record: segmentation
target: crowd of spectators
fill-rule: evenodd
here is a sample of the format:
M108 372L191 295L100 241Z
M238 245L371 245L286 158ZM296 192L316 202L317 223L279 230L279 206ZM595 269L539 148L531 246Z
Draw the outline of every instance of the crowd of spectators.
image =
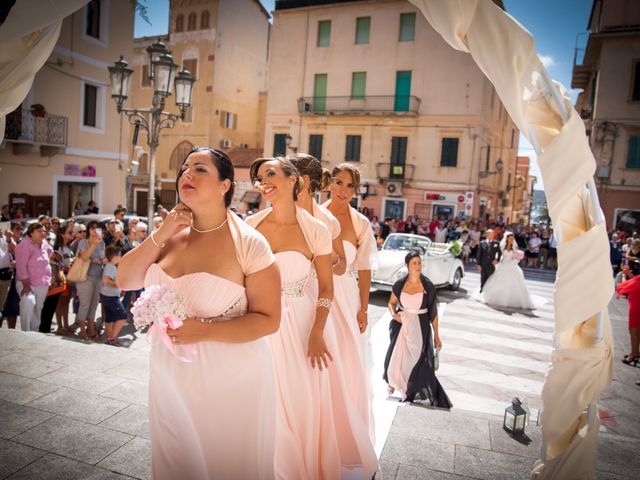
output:
M121 292L117 287L117 266L120 256L142 244L148 236L149 226L133 215L125 220L126 210L120 207L113 212L113 216L100 221L92 220L85 225L72 218L64 219L42 215L35 221L26 223L2 207L2 230L0 237L0 328L6 319L9 328L15 328L19 317L21 330L51 333L53 320L55 316L55 333L63 335L77 335L82 339L108 343L115 346L121 346L118 336L126 321L130 319L130 307L141 292ZM73 283L66 278L78 258L89 264L84 279ZM160 226L168 211L160 206L151 224L156 228ZM75 321L70 321L70 309L75 313ZM73 213L81 212L77 203Z
M630 278L629 270L628 268L629 264L635 261L640 261L640 237L637 231L634 231L630 234L622 230L611 230L609 233L610 261L612 269L612 273L616 280L616 285Z
M461 259L467 264L476 258L477 249L487 230L491 229L497 234L496 239L501 239L504 232L509 231L513 232L519 249L525 253L525 257L520 265L533 268L550 269L557 269L557 241L552 227L543 223L535 225L525 225L521 223L505 223L501 217L494 220L481 220L474 218L461 218L449 219L442 217L435 217L429 220L411 216L404 220L400 218L387 218L381 223L375 215L371 220L371 224L379 244L382 244L390 233L408 233L425 236L437 243L447 243L458 239L462 244Z

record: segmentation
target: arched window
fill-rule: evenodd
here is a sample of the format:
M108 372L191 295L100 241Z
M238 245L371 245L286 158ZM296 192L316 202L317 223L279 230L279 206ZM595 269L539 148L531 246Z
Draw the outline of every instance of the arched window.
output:
M202 12L201 17L201 29L209 29L210 27L210 16L209 12L206 10Z
M183 14L179 14L176 18L175 25L175 32L183 32L184 30L184 16Z
M181 167L183 162L187 156L194 146L191 142L187 141L181 141L174 149L171 155L170 162L169 166L171 170L177 173Z
M196 30L197 17L196 13L191 13L189 14L188 19L188 23L187 30L190 31Z

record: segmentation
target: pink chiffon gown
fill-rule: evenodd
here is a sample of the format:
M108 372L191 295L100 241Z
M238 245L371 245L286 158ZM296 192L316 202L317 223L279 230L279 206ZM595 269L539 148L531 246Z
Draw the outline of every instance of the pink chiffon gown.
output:
M371 478L379 468L373 444L368 431L368 423L364 421L351 398L345 377L344 367L337 338L333 313L330 313L325 329L325 341L333 359L329 369L330 384L337 440L338 440L341 463L344 469L356 472L361 470L366 478ZM314 202L313 207L313 216L323 222L330 232L333 239L340 235L340 223L328 210ZM312 298L317 298L319 288L316 274L312 268L312 276L306 286L306 295Z
M389 385L402 394L403 401L406 397L407 387L411 373L419 359L422 351L423 341L421 326L418 314L412 312L420 310L424 293L420 292L413 294L401 292L401 303L406 309L400 312L402 323L390 361L387 372Z
M306 286L309 281L312 268L312 261L298 251L285 251L274 254L281 273L281 290L282 316L279 331L269 337L276 377L276 432L275 465L276 478L284 480L321 479L339 479L341 475L341 463L334 419L330 379L327 371L312 367L307 355L309 337L315 318L317 295L313 298L306 294ZM329 234L325 226L302 209L297 209L297 219L309 247L315 256L330 254L332 250ZM255 227L272 211L268 208L248 218L246 222Z
M275 379L267 337L244 343L200 342L193 345L196 353L191 362L181 361L163 343L153 342L150 357L149 410L152 453L152 478L157 479L274 479L275 411ZM247 299L244 287L227 279L203 272L187 274L175 279L166 274L158 264L152 264L145 274L145 286L164 285L185 299L188 314L200 317L221 317L219 321L231 321L247 311ZM274 259L264 238L230 213L229 225L236 245L238 259L246 275L271 265Z
M351 218L358 241L358 247L347 241L343 241L346 256L347 270L343 275L339 276L334 275L334 301L332 311L332 317L334 324L338 343L338 347L342 362L345 382L348 390L348 395L366 426L372 443L375 443L375 427L372 408L372 387L366 359L366 351L368 347L365 336L360 332L357 320L357 314L361 307L360 296L357 278L357 270L369 270L377 265L377 248L369 220L351 207L350 212Z

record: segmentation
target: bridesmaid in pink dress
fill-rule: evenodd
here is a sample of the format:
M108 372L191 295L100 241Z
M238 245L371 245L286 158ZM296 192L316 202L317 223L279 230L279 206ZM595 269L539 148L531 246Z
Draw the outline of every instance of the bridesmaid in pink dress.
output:
M119 268L118 281L121 288L131 291L157 284L168 287L184 299L189 316L181 328L167 332L179 351L187 344L196 351L191 363L181 360L163 344L157 341L152 344L150 360L149 409L152 450L152 475L154 479L274 479L273 459L275 444L275 379L267 337L277 331L280 320L280 303L272 301L279 296L280 275L273 255L264 237L248 226L227 208L233 196L234 182L233 166L227 155L215 149L197 148L190 153L183 164L176 185L182 202L171 211L159 229L122 259Z
M277 478L285 480L296 479L339 479L341 469L338 442L336 437L329 376L326 370L334 366L330 364L332 357L325 343L325 326L333 298L331 266L331 239L327 228L305 211L296 207L295 201L301 186L299 174L290 161L283 158L271 159L263 158L253 161L250 170L251 180L258 185L263 197L273 205L248 218L246 222L263 234L269 243L282 273L282 317L279 332L269 337L275 370L277 388L275 469ZM316 297L305 296L305 288L313 266L317 274L319 287Z
M343 363L339 349L335 329L335 323L330 312L325 332L327 344L333 356L333 368L329 369L335 422L342 466L354 473L362 470L368 479L376 472L378 465L373 445L368 430L368 424L364 422L359 412L351 400L345 379ZM313 196L318 191L327 188L331 178L330 172L322 167L320 162L313 156L303 153L299 153L292 157L288 157L298 170L302 178L303 186L298 194L297 205L325 224L331 233L333 246L332 260L334 276L341 276L345 271L346 263L339 222L328 210L317 203ZM313 277L307 284L307 295L314 299L318 297L318 281Z
M349 202L358 190L360 179L359 171L352 164L340 164L332 170L331 199L323 205L339 220L346 257L347 271L343 276L334 276L334 286L335 304L332 312L337 334L339 350L344 366L345 379L349 390L349 394L367 426L372 443L375 437L375 428L372 411L372 394L370 377L366 364L366 343L363 336L368 326L367 310L371 280L371 269L377 265L377 247L369 220L350 206Z

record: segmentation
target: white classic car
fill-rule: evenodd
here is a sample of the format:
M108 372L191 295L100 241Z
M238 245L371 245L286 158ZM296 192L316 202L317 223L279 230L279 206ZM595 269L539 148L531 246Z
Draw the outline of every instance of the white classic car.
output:
M423 274L437 287L447 287L454 291L458 289L464 274L464 267L462 261L451 253L449 244L437 243L433 242L427 237L411 234L395 233L388 236L378 254L378 269L372 271L371 287L380 290L391 291L393 284L408 272L404 261L406 255L411 251L417 251L421 254Z

